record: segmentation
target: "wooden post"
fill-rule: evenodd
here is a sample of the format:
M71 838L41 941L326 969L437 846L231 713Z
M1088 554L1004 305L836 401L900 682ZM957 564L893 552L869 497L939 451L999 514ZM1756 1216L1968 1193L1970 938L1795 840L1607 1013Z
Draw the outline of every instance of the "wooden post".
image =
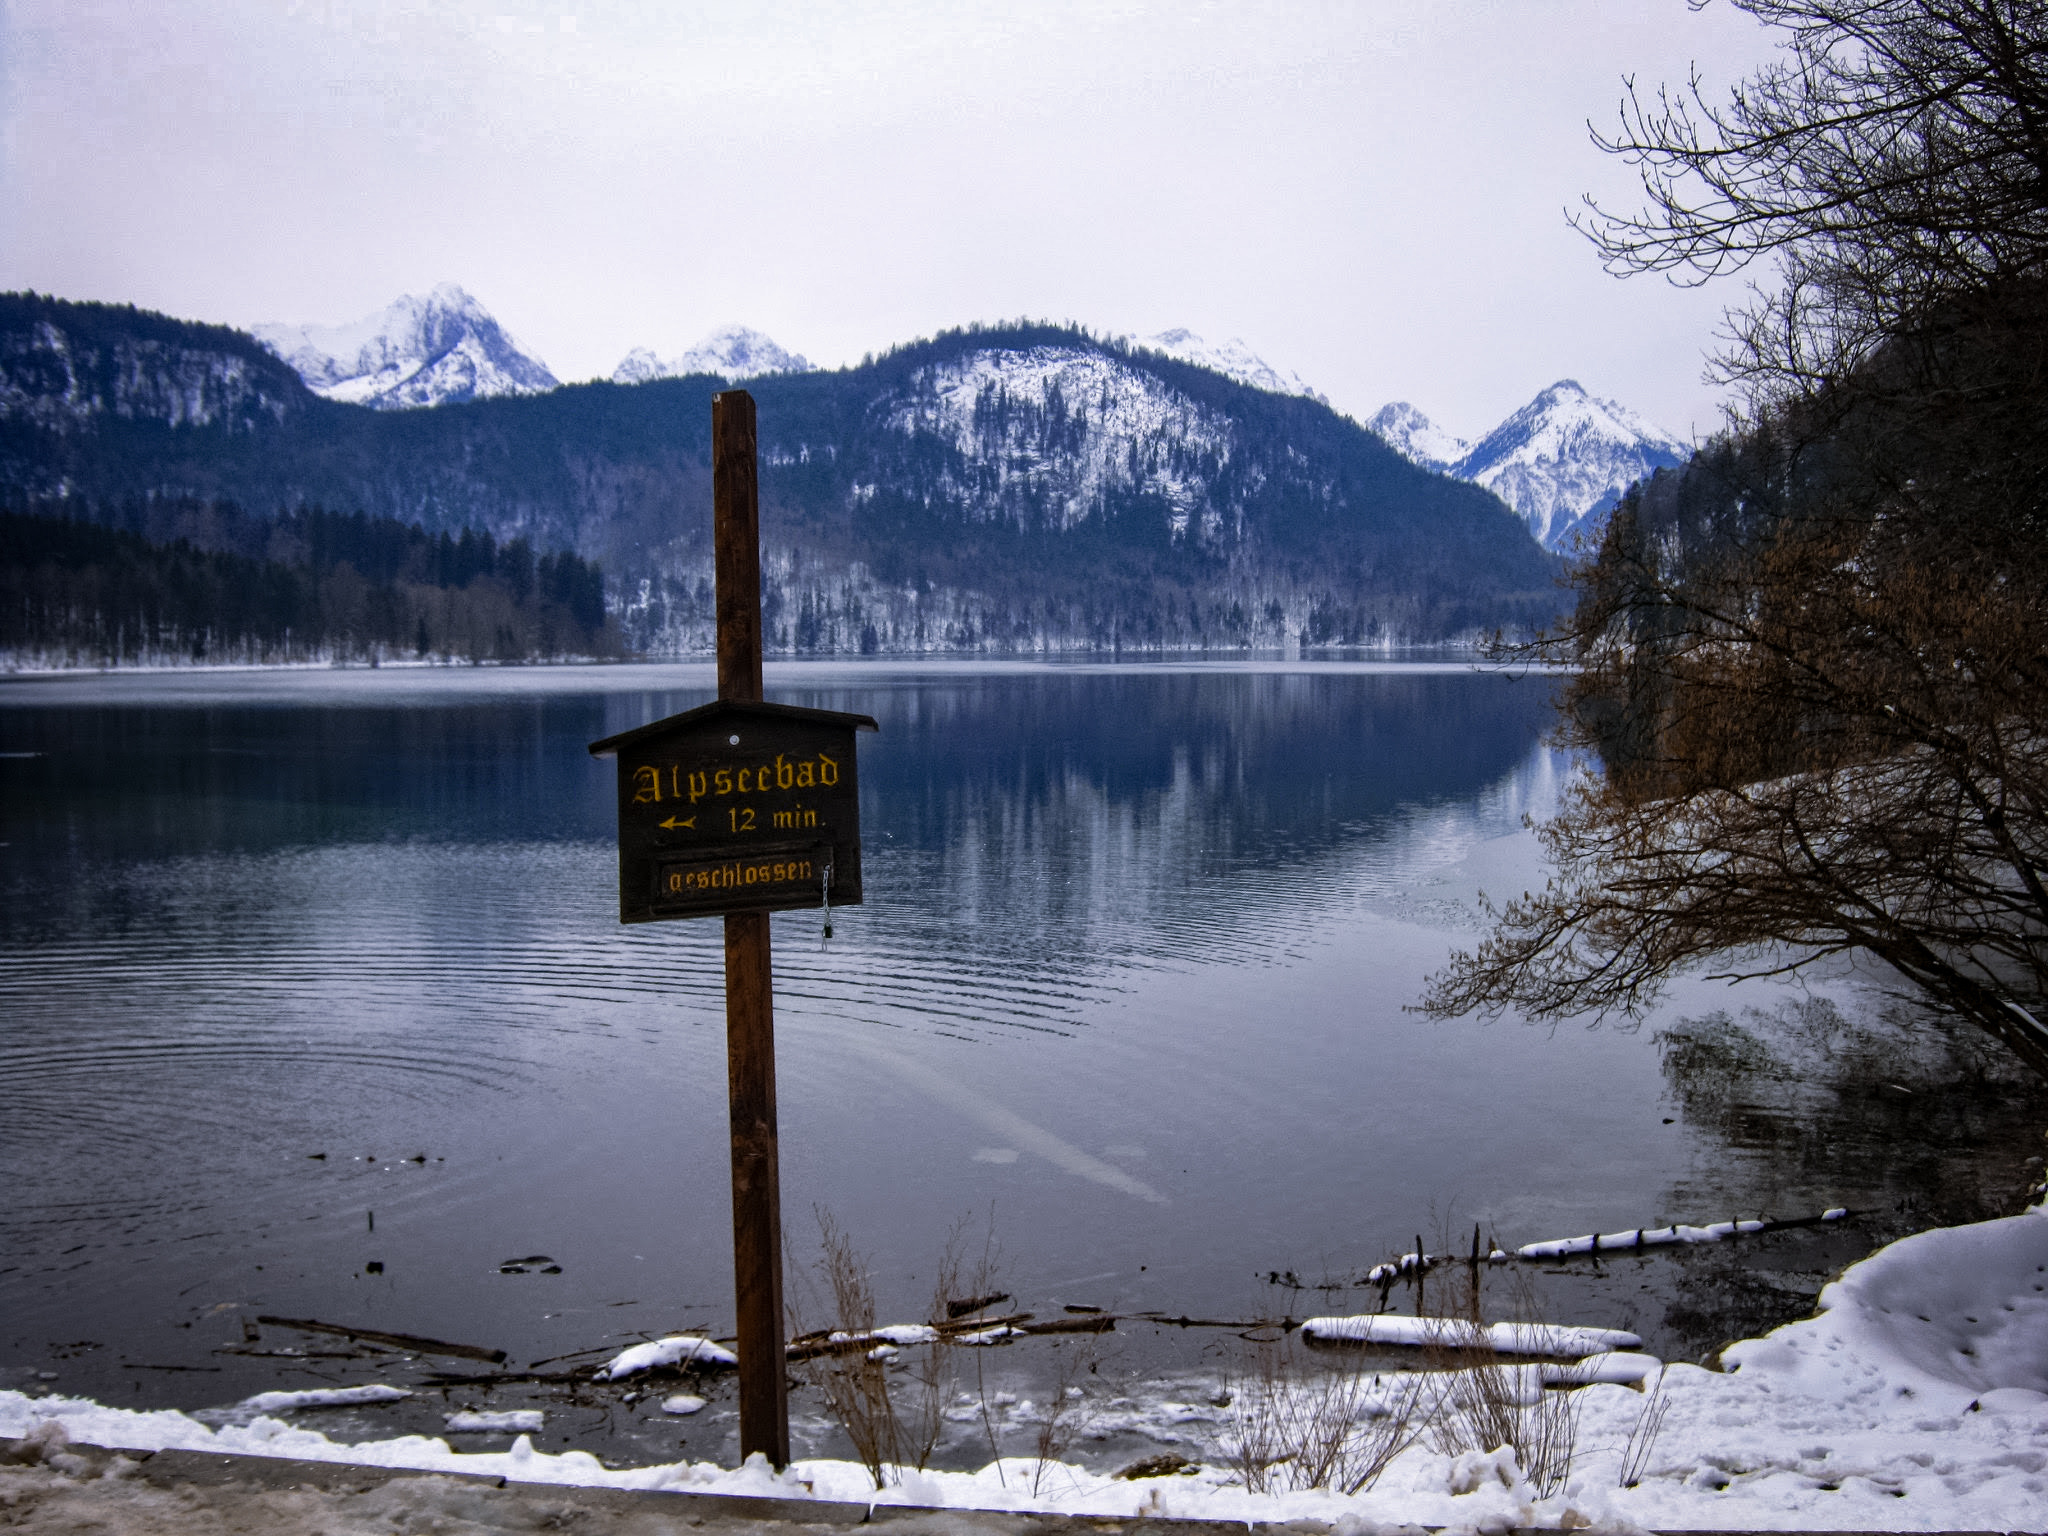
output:
M769 914L760 912L725 915L725 961L741 1458L760 1452L779 1470L789 1462ZM719 698L758 702L763 694L755 405L747 391L718 393L713 400L714 543Z
M758 484L755 405L748 391L730 390L713 397L714 544L717 631L716 645L719 698L750 703L763 698L758 509Z

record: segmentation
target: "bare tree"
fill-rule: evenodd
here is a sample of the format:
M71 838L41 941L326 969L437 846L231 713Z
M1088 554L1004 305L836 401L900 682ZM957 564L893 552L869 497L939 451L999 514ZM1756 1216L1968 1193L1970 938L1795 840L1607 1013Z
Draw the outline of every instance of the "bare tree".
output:
M1538 1015L1641 1010L1673 971L1718 963L1724 976L1780 973L1848 953L1879 961L1907 995L1980 1026L2048 1078L2048 393L2048 7L1979 0L1749 0L1741 7L1788 29L1790 56L1711 113L1693 96L1626 111L1624 136L1605 145L1642 165L1650 210L1591 228L1612 267L1714 276L1770 255L1782 280L1739 312L1723 366L1751 386L1749 419L1687 468L1632 491L1580 573L1575 616L1538 647L1576 666L1565 696L1565 739L1600 753L1606 772L1582 781L1541 835L1558 869L1544 891L1509 904L1487 941L1434 978L1424 1006L1439 1014L1515 1007Z
M1735 89L1725 105L1707 101L1698 79L1647 99L1628 81L1617 131L1594 142L1639 169L1646 204L1628 215L1589 204L1579 223L1617 276L1657 271L1691 284L1746 272L1755 284L1751 303L1729 313L1728 345L1717 361L1723 377L1748 385L1753 407L1781 403L1789 393L1825 392L1902 331L1911 330L1953 299L1992 284L2041 276L2048 247L2048 6L2033 0L1734 0L1736 7L1784 33L1784 57Z

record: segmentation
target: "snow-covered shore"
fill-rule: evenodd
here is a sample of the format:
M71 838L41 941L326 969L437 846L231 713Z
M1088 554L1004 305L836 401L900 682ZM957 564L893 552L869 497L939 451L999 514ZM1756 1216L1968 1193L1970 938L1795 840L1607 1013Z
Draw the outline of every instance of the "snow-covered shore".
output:
M1078 1467L1014 1459L973 1472L913 1473L878 1495L862 1467L843 1461L803 1461L778 1476L759 1461L736 1470L697 1462L611 1470L585 1452L541 1453L522 1435L507 1452L458 1453L444 1439L415 1436L349 1445L269 1416L214 1429L180 1412L133 1413L84 1400L0 1392L0 1435L20 1437L55 1419L73 1440L126 1449L188 1449L502 1476L515 1481L1124 1516L1143 1514L1238 1520L1318 1519L1359 1530L1396 1522L1492 1531L1518 1526L1692 1529L2039 1530L2048 1525L2048 1210L2039 1205L2019 1217L1917 1234L1874 1253L1822 1293L1818 1315L1725 1350L1720 1373L1682 1364L1663 1368L1659 1399L1625 1384L1582 1387L1576 1458L1562 1492L1539 1499L1509 1454L1445 1456L1421 1442L1401 1453L1372 1488L1351 1498L1321 1491L1251 1494L1217 1458L1185 1475L1125 1481ZM1664 1410L1635 1487L1620 1487L1625 1448L1654 1402Z

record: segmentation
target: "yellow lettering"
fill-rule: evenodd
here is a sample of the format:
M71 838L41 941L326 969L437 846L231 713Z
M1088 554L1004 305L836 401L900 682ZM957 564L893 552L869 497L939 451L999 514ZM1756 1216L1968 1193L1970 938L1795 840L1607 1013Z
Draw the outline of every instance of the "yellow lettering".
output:
M722 769L716 771L714 775L714 785L719 795L728 795L733 792L732 775L730 771Z
M775 781L777 789L786 790L791 789L795 784L794 766L788 763L783 755L778 755L775 764L776 773Z
M737 789L739 793L744 794L751 792L748 781L749 770L742 768L737 771Z
M634 804L659 803L661 796L659 771L650 766L642 766L634 771L633 780L636 787L633 799Z
M826 755L820 754L819 782L827 787L836 784L838 776L838 767L835 760Z
M814 809L804 811L805 819L804 825L810 827L816 825L816 813Z
M756 883L757 873L755 869L749 868L745 873L746 883L751 884Z
M690 800L693 804L708 792L707 775L703 772L697 771L688 776L688 794Z
M797 767L796 787L812 787L814 783L813 765L807 761L800 763Z

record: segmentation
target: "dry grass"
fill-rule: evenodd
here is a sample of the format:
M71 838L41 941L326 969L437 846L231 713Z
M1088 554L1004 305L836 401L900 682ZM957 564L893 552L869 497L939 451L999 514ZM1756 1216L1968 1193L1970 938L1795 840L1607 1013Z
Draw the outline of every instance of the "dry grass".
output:
M1222 1448L1228 1461L1254 1493L1326 1488L1351 1494L1370 1487L1400 1453L1419 1441L1448 1456L1511 1450L1517 1467L1538 1497L1550 1497L1564 1489L1576 1457L1580 1403L1570 1371L1547 1391L1540 1366L1518 1364L1483 1345L1425 1350L1422 1371L1373 1372L1360 1352L1336 1369L1312 1360L1290 1338L1258 1345L1249 1370L1232 1383L1232 1415ZM1475 1239L1473 1261L1423 1287L1421 1271L1413 1275L1420 1313L1461 1319L1483 1327L1481 1248ZM1639 1425L1641 1460L1662 1419L1659 1411ZM1532 1300L1524 1279L1517 1310L1529 1316Z
M1487 1344L1427 1350L1424 1358L1435 1378L1427 1416L1431 1447L1448 1456L1510 1448L1522 1473L1539 1497L1547 1498L1564 1488L1576 1455L1580 1402L1568 1371L1564 1381L1546 1390L1541 1367L1509 1363ZM1480 1338L1485 1324L1480 1265L1475 1260L1460 1279L1443 1282L1438 1294L1450 1306L1440 1314L1469 1321ZM1534 1321L1533 1298L1525 1275L1518 1277L1517 1307L1525 1321Z
M1352 1495L1371 1487L1400 1454L1419 1441L1448 1456L1511 1450L1521 1475L1540 1499L1562 1491L1576 1459L1580 1401L1569 1369L1546 1390L1544 1367L1519 1363L1482 1344L1427 1350L1422 1371L1369 1370L1362 1352L1334 1364L1314 1359L1298 1338L1285 1336L1255 1345L1246 1369L1229 1380L1231 1411L1220 1449L1248 1490L1259 1493L1325 1489ZM968 1222L955 1227L940 1258L928 1317L939 1337L902 1359L895 1348L872 1348L877 1312L867 1263L827 1213L819 1211L821 1255L812 1269L830 1302L831 1328L799 1337L817 1352L797 1364L880 1488L929 1463L940 1441L957 1374L956 1335L973 1326L973 1313L1005 1298L997 1283L999 1252L991 1230L971 1265L966 1260ZM1060 1352L1055 1383L1036 1419L1031 1490L1036 1496L1090 1422L1082 1381L1092 1360L1086 1348ZM1483 1338L1482 1267L1476 1256L1462 1280L1453 1272L1430 1285L1428 1314L1470 1321ZM1622 1452L1623 1486L1641 1477L1668 1406L1660 1390L1652 1394ZM981 1350L976 1348L972 1403L1000 1478L1004 1453ZM1533 1299L1523 1276L1517 1311L1528 1319Z
M840 1425L879 1489L907 1462L910 1443L889 1390L887 1355L879 1350L857 1349L847 1353L817 1355L798 1364L805 1380L819 1391L829 1414ZM868 1265L826 1211L817 1211L821 1252L814 1268L829 1298L834 1330L856 1336L870 1333L878 1323Z
M1000 1265L1000 1248L994 1236L994 1215L992 1206L981 1254L970 1270L964 1267L962 1256L970 1223L965 1217L950 1232L942 1260L939 1311L949 1323L961 1320L1005 1298L997 1281ZM985 1351L974 1349L975 1391L979 1407L979 1418L1001 1486L1006 1486L1000 1444L986 1380Z
M1624 1488L1633 1488L1641 1481L1672 1400L1665 1394L1663 1375L1660 1370L1656 1384L1650 1391L1623 1447L1617 1483Z
M1423 1400L1423 1377L1412 1373L1372 1373L1356 1360L1334 1369L1310 1360L1292 1337L1256 1345L1250 1372L1229 1382L1232 1412L1224 1440L1225 1455L1250 1491L1261 1493L1330 1488L1350 1495L1371 1487L1396 1456L1413 1444L1426 1425L1417 1411Z
M1038 1423L1034 1446L1035 1458L1032 1476L1032 1496L1039 1497L1049 1473L1063 1464L1067 1452L1088 1427L1093 1418L1081 1383L1096 1363L1093 1340L1053 1344L1056 1362L1054 1382Z
M978 1306L1005 1299L994 1286L999 1258L992 1230L971 1267L963 1259L970 1221L964 1220L951 1231L938 1263L926 1321L939 1335L930 1343L895 1346L876 1339L877 1311L868 1263L827 1211L819 1210L820 1256L812 1268L817 1284L793 1289L791 1306L792 1364L818 1392L829 1415L841 1428L880 1489L909 1469L927 1468L942 1437L958 1374L955 1336L972 1329ZM975 1351L976 1379L983 1428L998 1459L997 1438L979 1351ZM827 1326L806 1331L796 1297L822 1289Z

